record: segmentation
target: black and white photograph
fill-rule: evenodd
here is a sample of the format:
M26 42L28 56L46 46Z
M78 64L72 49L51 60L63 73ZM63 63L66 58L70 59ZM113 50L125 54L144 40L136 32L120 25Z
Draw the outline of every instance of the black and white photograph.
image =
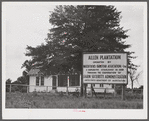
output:
M147 2L39 2L29 2L2 2L2 87L2 118L5 119L147 119L147 109L148 105L147 96L148 95L147 68Z

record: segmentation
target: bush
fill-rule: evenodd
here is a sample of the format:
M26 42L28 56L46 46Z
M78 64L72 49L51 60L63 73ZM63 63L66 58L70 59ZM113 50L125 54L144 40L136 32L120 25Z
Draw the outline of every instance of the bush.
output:
M143 94L136 93L132 93L130 92L125 94L125 98L129 100L136 99L143 99Z
M23 86L21 90L21 92L26 93L27 91L27 87L25 87Z
M58 90L56 88L55 93L58 93Z
M35 91L37 90L33 91L32 95L33 93L33 97L38 96L37 92Z
M59 92L59 96L62 97L64 96L64 94L61 90L61 92Z
M122 85L116 85L115 89L116 93L116 94L120 95L122 92Z
M80 92L78 88L76 88L74 94L73 92L73 96L79 97L80 96Z
M20 86L12 85L11 88L11 92L17 92L21 90L19 87Z
M6 92L10 92L10 85L6 85Z

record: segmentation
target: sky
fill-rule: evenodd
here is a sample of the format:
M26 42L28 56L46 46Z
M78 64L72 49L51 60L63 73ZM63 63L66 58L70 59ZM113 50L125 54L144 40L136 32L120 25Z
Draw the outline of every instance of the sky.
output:
M18 77L22 75L23 70L25 70L25 68L21 69L21 67L25 60L30 59L30 58L25 56L26 50L27 45L34 47L41 44L41 43L45 43L45 38L47 38L47 33L48 33L51 26L49 22L49 19L50 11L54 11L53 10L58 3L44 2L38 3L40 2L16 2L18 3L12 2L3 2L2 5L2 11L3 17L2 19L4 23L3 34L5 40L3 40L5 48L6 49L2 51L5 53L5 69L6 71L5 76L7 80L9 78L13 80L11 81L16 81ZM144 10L144 6L141 4L114 4L117 9L117 10L122 12L121 14L122 18L120 24L121 27L124 27L124 30L130 30L126 33L130 36L126 39L125 39L127 44L131 44L131 48L127 50L135 52L134 56L137 56L137 58L131 61L136 64L141 66L138 68L138 72L142 71L143 69L143 58L144 36L144 15L145 17ZM134 83L134 86L139 86L143 84L142 78L141 80L140 78L139 85Z

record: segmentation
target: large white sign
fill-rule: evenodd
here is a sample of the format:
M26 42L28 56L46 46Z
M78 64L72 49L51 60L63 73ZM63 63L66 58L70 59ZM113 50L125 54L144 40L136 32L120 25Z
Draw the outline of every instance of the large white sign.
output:
M93 53L83 53L83 83L93 83L116 84L127 84L127 53Z

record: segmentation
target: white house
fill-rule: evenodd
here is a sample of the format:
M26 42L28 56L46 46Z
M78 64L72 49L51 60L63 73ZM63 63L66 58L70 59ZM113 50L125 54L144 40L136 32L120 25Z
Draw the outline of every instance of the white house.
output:
M28 74L29 76L29 92L37 91L42 92L40 91L44 92L48 92L53 90L57 90L59 93L59 91L66 92L68 86L68 91L71 92L76 90L76 89L81 87L81 75L79 74L72 74L68 76L69 75L46 75L46 76L39 70L41 69L35 68L33 69L31 69Z
M81 74L76 73L67 75L44 75L38 68L34 68L30 70L28 74L29 76L29 92L37 91L38 92L48 92L57 90L59 92L66 92L68 88L68 92L75 92L76 89L79 89L80 91L81 85ZM109 84L93 84L93 85L95 92L104 92L106 87L106 92L109 93L113 93L114 89L113 90L113 85ZM91 88L90 89L91 85L92 84L88 84L87 87L87 92L89 92Z

